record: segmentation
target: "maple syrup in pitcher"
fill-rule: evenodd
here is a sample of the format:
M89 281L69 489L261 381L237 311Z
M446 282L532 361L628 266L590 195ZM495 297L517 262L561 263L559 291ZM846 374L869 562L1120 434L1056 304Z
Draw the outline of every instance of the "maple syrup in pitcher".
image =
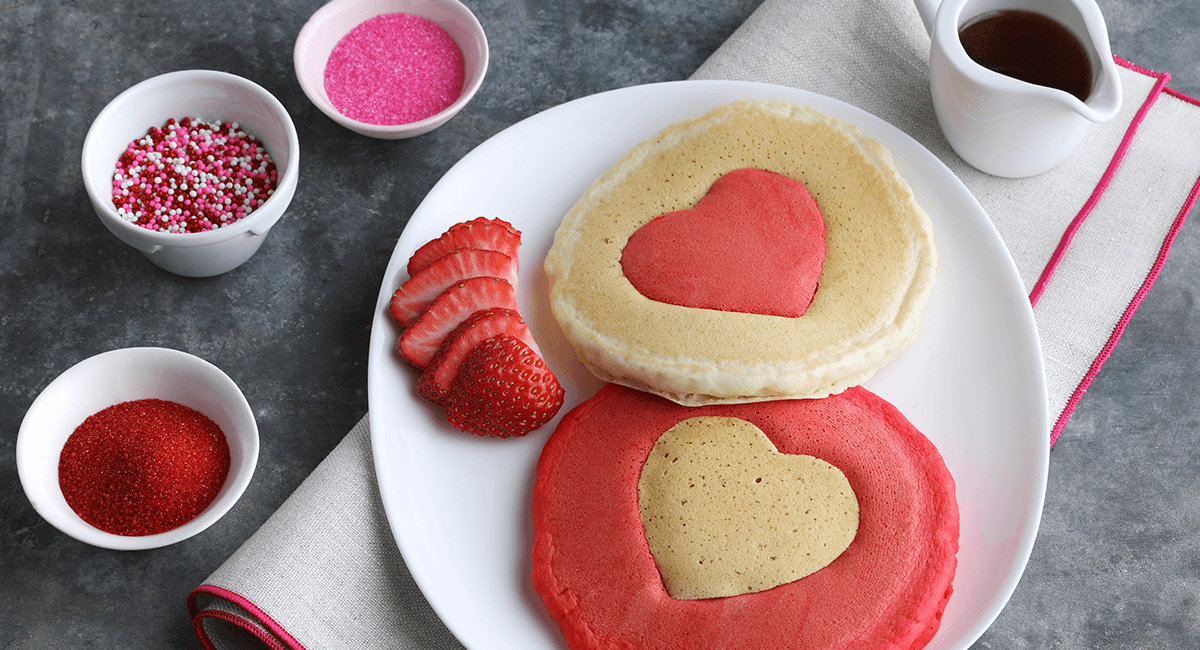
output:
M1036 12L1024 10L1003 10L986 14L962 27L959 32L960 40L969 57L980 65L1004 75L1026 82L1064 90L1084 102L1091 92L1093 81L1092 65L1087 51L1081 42L1069 29L1052 19Z

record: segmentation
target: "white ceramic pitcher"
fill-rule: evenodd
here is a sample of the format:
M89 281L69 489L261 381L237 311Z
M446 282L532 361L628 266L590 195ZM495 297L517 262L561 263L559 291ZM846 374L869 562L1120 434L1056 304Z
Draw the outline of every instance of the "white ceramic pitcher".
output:
M1081 141L1090 123L1104 123L1117 115L1123 97L1103 15L1094 0L940 0L914 0L932 40L930 59L930 79L932 96L939 123L952 148L971 165L990 174L1007 177L1024 177L1042 173L1062 162ZM1089 56L1093 73L1092 91L1085 102L1062 90L1028 83L990 70L970 59L959 38L959 29L984 14L1013 9L1033 11L1058 21L1080 39Z

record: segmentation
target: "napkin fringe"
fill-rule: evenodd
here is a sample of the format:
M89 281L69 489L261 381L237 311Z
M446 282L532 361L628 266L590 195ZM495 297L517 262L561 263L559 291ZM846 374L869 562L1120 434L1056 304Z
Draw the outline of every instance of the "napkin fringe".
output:
M1200 101L1176 90L1167 87L1170 77L1170 73L1156 73L1114 55L1115 63L1135 72L1158 79L1136 114L1096 188L1064 232L1060 241L1029 296L1031 304L1035 306L1070 245L1072 239L1103 194L1122 161L1147 113L1163 94L1200 107ZM1184 201L1163 241L1158 254L1141 285L1130 301L1105 344L1091 364L1052 426L1049 445L1054 445L1084 394L1115 348L1127 325L1159 275L1175 239L1200 195L1200 178L1199 176Z
M213 585L203 584L192 590L187 597L187 608L192 619L195 633L199 640L206 650L218 650L217 646L212 640L205 625L208 619L215 619L232 625L250 633L272 650L308 650L269 615L248 599L233 591ZM200 607L197 601L201 597L209 597L235 605L246 612L246 618L224 610Z

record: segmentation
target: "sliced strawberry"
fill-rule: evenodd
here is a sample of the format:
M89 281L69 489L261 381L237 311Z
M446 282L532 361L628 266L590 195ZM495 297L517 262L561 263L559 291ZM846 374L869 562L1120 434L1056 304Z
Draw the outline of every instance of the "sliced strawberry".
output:
M501 437L522 436L542 426L555 416L564 403L564 391L556 378L538 354L522 341L506 335L499 335L485 340L472 348L464 360L447 401L446 417L453 426L475 435Z
M498 277L508 280L515 288L517 280L517 260L501 252L478 249L458 249L440 258L411 277L399 287L393 295L389 307L393 316L404 328L408 328L438 295L457 282L474 277Z
M451 332L420 375L417 384L417 393L435 404L444 405L463 361L474 347L483 341L503 334L522 341L536 351L532 335L526 323L516 310L503 308L490 308L474 314Z
M517 253L521 240L521 233L510 224L502 220L479 217L473 220L453 225L440 237L427 243L418 249L409 260L407 270L410 276L415 276L417 272L454 250L468 248L499 251L517 260Z
M506 279L493 277L477 277L460 281L442 292L399 338L397 348L400 355L416 368L425 368L450 332L475 312L494 307L499 307L517 310L516 291Z

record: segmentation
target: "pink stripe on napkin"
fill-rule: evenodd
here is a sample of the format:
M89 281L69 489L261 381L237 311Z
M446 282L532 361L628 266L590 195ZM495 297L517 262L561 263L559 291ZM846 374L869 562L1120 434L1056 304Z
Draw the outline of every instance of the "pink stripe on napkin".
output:
M250 634L271 650L306 650L302 644L293 637L269 615L243 596L227 589L205 584L196 588L188 595L187 604L189 614L193 619L194 630L205 650L217 650L220 646L213 640L219 636L210 626L223 623ZM242 611L238 612L212 606L224 603Z
M1153 88L1144 100L1101 179L1087 201L1063 234L1055 250L1030 293L1030 302L1035 306L1069 247L1073 238L1105 191L1124 158L1147 113L1165 91L1171 96L1198 105L1197 100L1167 88L1170 73L1155 73L1118 57L1113 57L1118 64L1128 69L1158 79ZM1146 278L1117 323L1110 338L1101 349L1052 426L1050 445L1054 445L1081 398L1112 352L1122 335L1128 322L1157 278L1178 232L1195 203L1200 182L1200 177L1181 207Z
M1148 111L1158 98L1169 79L1169 73L1156 74L1134 65L1117 56L1113 58L1118 64L1130 69L1159 78L1154 88L1143 102L1126 133L1100 181L1081 210L1071 222L1030 294L1031 303L1035 306L1045 287L1069 245L1074 235L1104 192L1117 168L1120 164L1138 128Z
M1110 338L1097 356L1054 424L1051 431L1051 447L1055 443L1087 388L1100 371L1102 366L1109 357L1124 332L1125 328L1150 288L1155 282L1168 255L1175 238L1195 203L1200 190L1200 176L1196 182L1180 210L1166 238L1150 272L1121 317ZM1196 99L1186 98L1195 104Z

